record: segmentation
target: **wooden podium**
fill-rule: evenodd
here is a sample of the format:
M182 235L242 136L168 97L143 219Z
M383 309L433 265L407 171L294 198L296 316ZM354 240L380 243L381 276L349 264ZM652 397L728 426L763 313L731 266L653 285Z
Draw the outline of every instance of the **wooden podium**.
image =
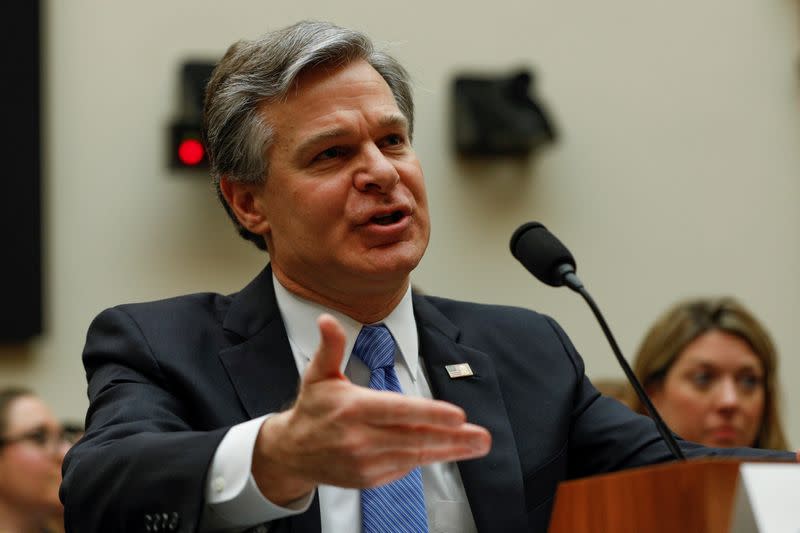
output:
M689 532L726 533L730 531L732 510L741 460L705 459L676 463L671 463L630 470L562 483L558 488L549 533L599 533L603 532L632 533Z

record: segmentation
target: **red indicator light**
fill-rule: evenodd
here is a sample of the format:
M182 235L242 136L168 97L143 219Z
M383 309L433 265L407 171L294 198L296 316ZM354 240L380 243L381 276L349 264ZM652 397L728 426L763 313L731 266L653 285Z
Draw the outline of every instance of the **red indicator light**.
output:
M196 165L202 161L204 156L204 149L202 143L195 139L186 139L180 142L178 149L178 157L181 162L186 165L192 166Z

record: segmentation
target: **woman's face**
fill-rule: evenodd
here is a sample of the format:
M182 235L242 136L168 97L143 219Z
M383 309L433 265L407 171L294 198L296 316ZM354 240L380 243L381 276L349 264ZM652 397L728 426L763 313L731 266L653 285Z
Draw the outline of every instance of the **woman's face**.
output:
M64 441L61 426L45 403L35 396L28 395L19 397L12 401L8 408L7 417L7 426L0 436L5 442L0 449L0 499L31 516L56 512L61 510L58 492L61 481L61 464L69 445Z
M687 346L668 371L663 382L650 390L652 401L672 430L684 439L715 447L754 446L764 413L765 399L764 371L762 363L747 342L738 337L715 329L700 336Z

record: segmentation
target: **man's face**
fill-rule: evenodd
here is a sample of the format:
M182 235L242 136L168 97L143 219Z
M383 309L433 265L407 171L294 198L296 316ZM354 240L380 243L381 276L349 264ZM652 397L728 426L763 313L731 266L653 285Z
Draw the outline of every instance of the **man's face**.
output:
M377 292L405 284L409 273L420 261L429 240L430 224L422 169L410 144L407 121L398 109L391 90L381 76L368 63L359 60L342 67L320 68L302 75L285 100L265 105L261 111L275 128L275 140L269 151L269 170L265 185L255 193L255 204L265 218L263 228L274 271L281 281L327 297L364 292Z

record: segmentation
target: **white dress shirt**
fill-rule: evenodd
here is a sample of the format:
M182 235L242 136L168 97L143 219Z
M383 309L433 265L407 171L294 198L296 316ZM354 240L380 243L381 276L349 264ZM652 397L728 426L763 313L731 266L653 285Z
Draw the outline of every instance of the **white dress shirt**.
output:
M313 492L286 507L277 506L263 497L250 472L253 449L262 423L270 414L232 427L220 443L209 470L206 491L206 507L201 530L238 529L304 512L313 500ZM300 298L286 290L273 276L277 303L285 326L298 371L301 377L321 342L316 320L323 312L333 315L343 327L346 335L345 354L342 364L344 374L355 384L367 386L371 371L357 358L351 358L350 354L362 324L339 312ZM476 528L456 463L436 463L422 467L424 494L431 533L472 533ZM432 397L426 373L418 352L418 337L409 288L400 303L382 322L388 328L398 345L395 369L404 394L428 398ZM361 533L360 491L319 484L318 489L321 518L322 533Z

